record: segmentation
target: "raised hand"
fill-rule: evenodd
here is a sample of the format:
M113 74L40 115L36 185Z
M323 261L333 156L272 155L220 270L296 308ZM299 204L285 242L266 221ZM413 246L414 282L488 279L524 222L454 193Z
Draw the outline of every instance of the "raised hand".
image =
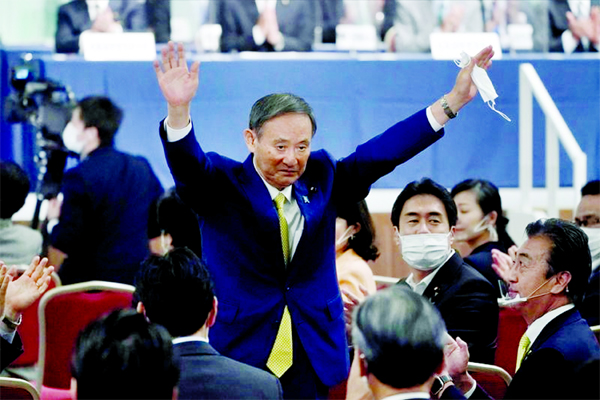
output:
M8 270L5 264L0 260L0 317L4 315L4 311L6 294L9 282L10 282L11 278L8 273Z
M6 292L4 313L12 320L16 320L21 313L35 302L47 289L51 278L50 275L54 270L54 266L46 267L48 262L47 258L40 259L37 255L33 259L30 265L24 273L18 278L9 283Z
M492 64L492 59L494 52L492 46L488 46L479 52L476 56L472 57L471 61L467 67L461 69L456 79L455 85L448 97L448 102L452 110L456 112L474 98L477 94L477 86L472 82L471 73L475 65L487 70ZM456 103L455 108L452 108L453 103ZM454 97L452 100L449 98Z
M496 273L504 282L508 283L510 270L516 258L516 253L517 247L513 245L509 249L507 254L497 249L492 249L492 268Z
M154 60L154 68L161 91L167 102L169 107L169 125L174 128L180 128L187 125L189 114L189 106L198 89L199 81L199 68L200 64L198 61L194 62L189 70L186 62L183 44L179 43L176 47L170 40L167 47L163 48L161 53L162 59L160 64L158 60Z

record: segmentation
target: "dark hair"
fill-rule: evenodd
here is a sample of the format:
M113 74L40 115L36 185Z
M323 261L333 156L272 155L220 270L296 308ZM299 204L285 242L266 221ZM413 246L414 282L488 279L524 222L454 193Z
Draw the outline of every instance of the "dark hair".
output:
M144 316L131 309L115 311L89 324L78 336L72 362L72 375L77 381L77 398L82 399L171 399L179 377L179 371L173 360L172 341L166 329L158 325L149 323Z
M337 212L337 217L345 220L349 226L353 225L360 224L360 230L351 237L348 241L348 247L352 249L362 258L366 261L378 259L379 254L378 249L375 244L375 231L372 219L365 200L355 203L346 203L338 207Z
M426 299L410 289L396 284L367 297L356 309L353 320L353 342L364 354L368 370L381 382L395 388L408 388L425 383L437 370L444 360L443 352L446 332L445 324L437 309Z
M575 303L580 301L587 287L589 278L591 274L591 256L588 244L588 238L581 228L573 223L558 219L552 218L550 219L540 220L530 223L526 228L526 232L529 238L540 237L546 237L551 243L551 247L547 262L549 267L545 277L548 278L562 271L568 271L571 275L571 280L568 285L567 296Z
M198 218L195 212L180 199L173 187L160 197L157 203L157 222L159 230L171 235L173 240L172 247L186 247L193 251L198 258L202 259L201 235Z
M186 248L177 248L162 256L152 255L142 262L140 270L135 280L136 296L144 305L149 320L164 326L173 337L188 336L198 331L205 323L209 313L212 308L214 295L213 284L208 271L200 259L190 250Z
M100 142L100 146L109 146L113 144L115 134L121 123L123 116L123 111L107 97L97 96L90 96L79 101L77 106L81 112L81 118L86 127L97 127Z
M496 222L496 230L498 234L498 240L506 250L515 244L506 231L506 226L509 221L503 214L501 199L498 188L494 184L487 180L479 179L467 179L454 186L451 191L451 197L454 198L458 194L465 191L471 191L475 194L477 203L485 216L494 211L498 214Z
M0 183L1 187L0 192L0 218L4 219L8 219L20 209L22 208L24 204L30 189L30 181L25 171L17 164L11 161L0 161Z
M313 111L310 105L302 98L290 93L275 93L263 97L256 101L252 107L249 120L249 128L255 131L260 138L262 126L267 122L272 119L285 114L293 113L304 114L309 117L312 125L312 131L313 137L316 132L317 126Z
M457 217L457 210L456 205L446 188L443 187L429 178L423 178L419 181L414 181L408 184L402 191L397 198L393 206L391 216L391 221L393 226L398 228L400 216L404 205L409 199L415 196L428 194L437 197L443 204L446 211L450 227L456 225Z
M581 194L582 196L591 195L599 195L600 193L600 180L592 180L587 183L581 190Z

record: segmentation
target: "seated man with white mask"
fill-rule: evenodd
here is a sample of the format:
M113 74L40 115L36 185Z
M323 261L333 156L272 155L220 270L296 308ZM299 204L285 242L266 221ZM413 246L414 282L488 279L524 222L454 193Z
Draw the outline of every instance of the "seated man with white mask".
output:
M496 289L477 271L466 263L452 248L454 229L457 219L457 211L455 203L446 189L428 178L408 184L397 198L392 209L391 218L400 252L405 262L410 266L411 272L407 279L403 279L398 283L408 286L431 301L439 311L447 326L448 333L454 338L459 337L468 344L472 362L493 363L496 343L499 310L496 298Z

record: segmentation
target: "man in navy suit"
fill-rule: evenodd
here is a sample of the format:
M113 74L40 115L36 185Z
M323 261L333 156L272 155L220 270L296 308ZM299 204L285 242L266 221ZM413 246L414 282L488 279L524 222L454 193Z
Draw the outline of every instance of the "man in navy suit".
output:
M598 398L598 367L600 359L600 345L576 307L586 289L591 270L591 258L585 233L573 223L556 219L547 219L530 223L526 229L528 239L517 251L516 259L507 276L510 296L516 300L513 307L521 313L528 325L521 342L523 346L517 357L517 369L504 398L509 399L555 399ZM459 369L454 360L448 360L449 370L460 372L453 373L455 381L464 391L472 386L474 382L466 372L466 362ZM471 397L482 398L485 394L477 392ZM588 397L595 391L595 397Z
M192 251L186 248L177 248L163 256L152 255L143 264L135 283L138 300L138 311L143 312L150 321L165 326L173 338L175 359L180 368L179 399L282 399L282 388L277 378L267 372L220 355L209 343L209 330L214 324L217 317L218 301L214 295L212 282L209 274L202 262Z
M114 138L122 118L122 112L108 97L92 96L80 101L63 133L63 141L68 149L80 155L81 162L66 172L62 184L63 201L58 222L51 232L50 262L57 270L64 285L92 280L102 280L132 284L140 263L149 254L148 225L151 209L162 192L162 188L149 163L145 158L120 152L113 147Z
M548 47L550 52L563 52L569 54L573 52L597 52L600 48L600 0L551 0L548 2L549 36L549 40Z
M353 153L341 160L335 160L325 151L311 152L311 142L316 126L312 108L302 99L292 94L276 94L265 96L254 104L244 138L251 154L242 164L215 153L205 153L196 140L190 117L190 104L198 86L199 63L194 63L189 71L181 44L176 51L173 42L162 52L162 69L157 59L155 66L158 82L168 104L168 116L159 126L168 163L180 197L196 211L202 223L203 258L213 277L220 304L219 319L214 327L214 347L222 353L235 359L273 372L280 377L286 398L313 398L326 396L329 388L347 378L349 364L342 305L335 269L335 221L338 201L357 202L365 198L372 183L440 138L443 133L442 126L476 95L477 89L469 76L475 63L487 69L493 52L489 46L475 57L470 67L461 70L451 92L438 101L362 145Z

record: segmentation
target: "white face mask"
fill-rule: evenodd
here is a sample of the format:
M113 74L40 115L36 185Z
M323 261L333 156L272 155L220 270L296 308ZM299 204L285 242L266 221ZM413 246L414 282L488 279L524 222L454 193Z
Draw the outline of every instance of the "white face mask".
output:
M580 227L588 237L588 245L591 253L592 259L592 268L595 269L600 265L600 228L594 228Z
M83 150L85 144L84 141L79 140L78 137L81 132L70 122L64 128L62 136L65 147L71 151L75 152L80 155Z
M471 239L477 236L477 234L483 231L488 230L489 234L489 241L494 242L498 241L498 236L496 228L489 222L489 213L474 227L472 229L469 227L462 231L455 234L455 240L462 241L466 241Z
M426 234L400 235L402 257L410 266L421 271L430 271L439 267L445 262L449 255L451 250L448 238L450 233L445 234Z

